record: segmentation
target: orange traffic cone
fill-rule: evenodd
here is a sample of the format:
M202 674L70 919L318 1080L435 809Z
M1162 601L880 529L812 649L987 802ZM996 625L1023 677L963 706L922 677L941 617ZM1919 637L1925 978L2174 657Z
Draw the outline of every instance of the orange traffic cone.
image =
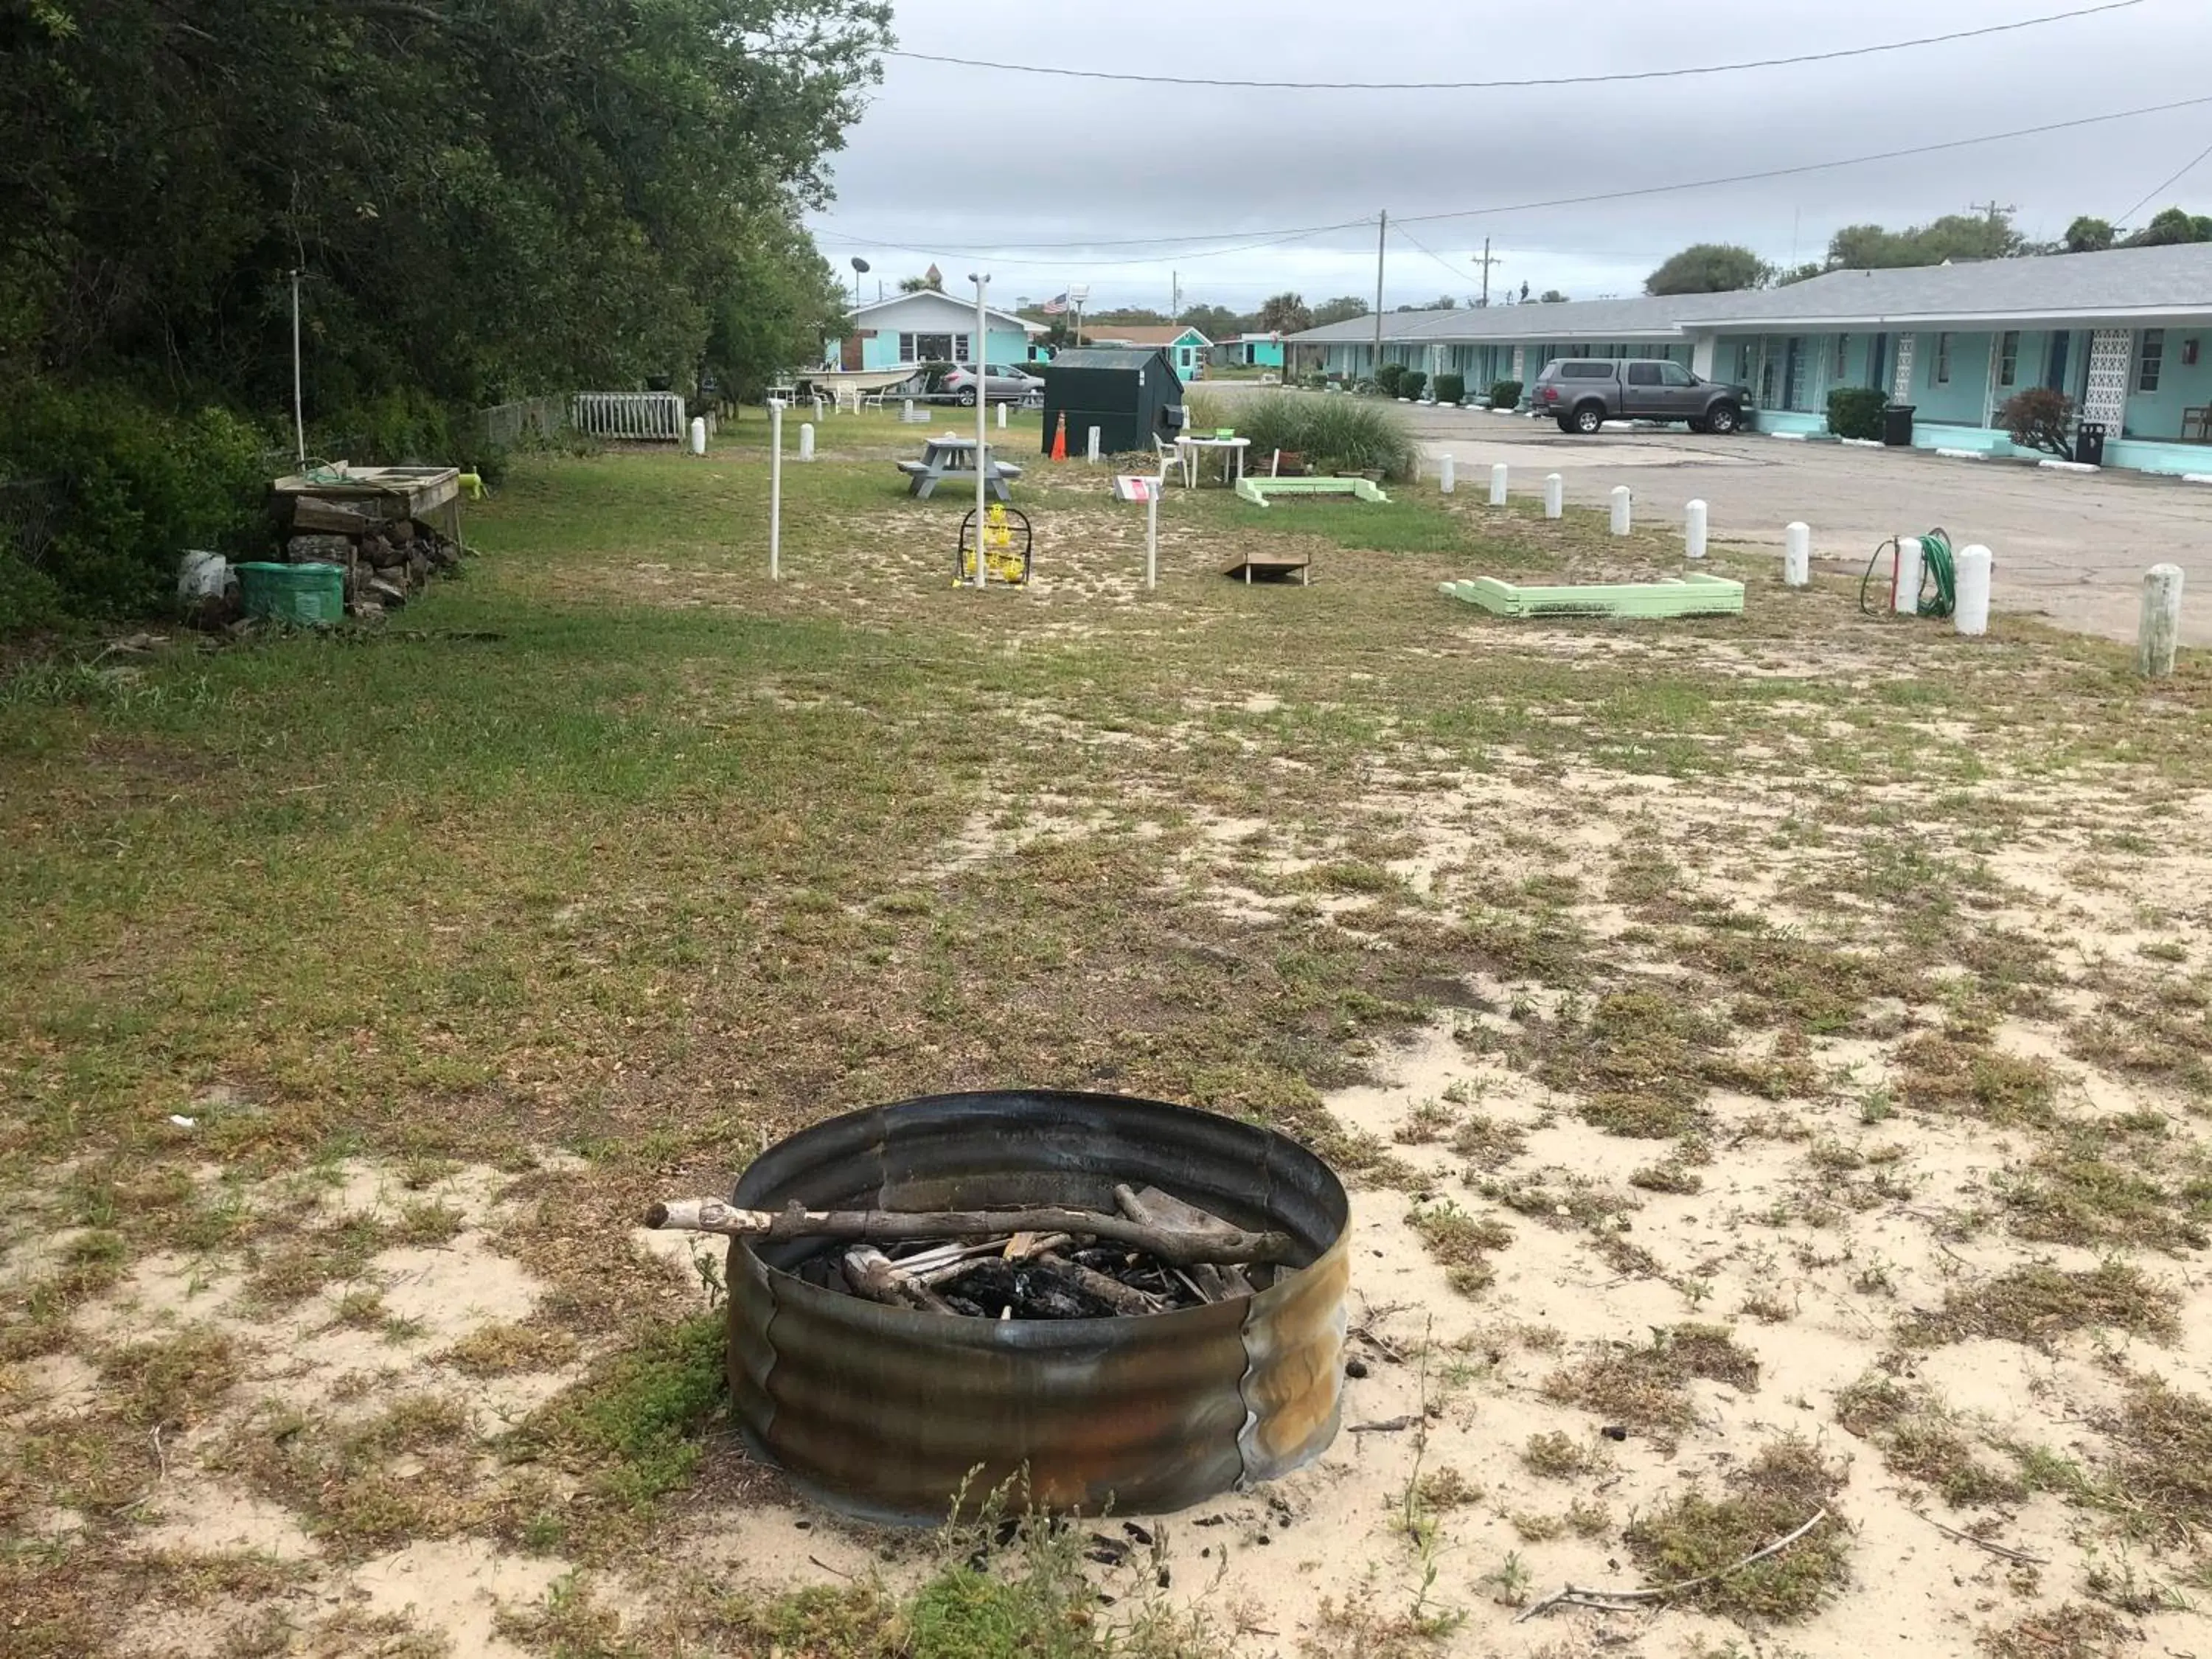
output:
M1049 458L1054 461L1065 461L1067 458L1066 428L1066 414L1063 410L1058 418Z

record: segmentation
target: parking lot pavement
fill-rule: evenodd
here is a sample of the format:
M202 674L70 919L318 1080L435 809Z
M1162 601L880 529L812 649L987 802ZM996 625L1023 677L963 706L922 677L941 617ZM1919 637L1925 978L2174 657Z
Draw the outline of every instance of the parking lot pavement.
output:
M1717 439L1674 428L1609 428L1594 438L1567 436L1551 423L1471 410L1419 409L1410 411L1425 457L1452 453L1461 489L1486 489L1489 467L1504 462L1515 495L1539 494L1545 473L1559 471L1571 504L1602 507L1618 483L1633 489L1638 518L1680 524L1686 501L1705 500L1713 541L1780 549L1785 524L1801 519L1811 527L1815 559L1862 571L1876 544L1893 535L1943 527L1955 547L1981 542L1994 552L1994 602L2005 610L2045 615L2062 625L2124 641L2135 638L2142 573L2154 562L2173 562L2185 571L2183 641L2212 645L2212 488L2121 471L2076 474L2018 463L1959 461L1928 453L1789 441L1753 434ZM1422 489L1433 489L1434 468L1425 465Z

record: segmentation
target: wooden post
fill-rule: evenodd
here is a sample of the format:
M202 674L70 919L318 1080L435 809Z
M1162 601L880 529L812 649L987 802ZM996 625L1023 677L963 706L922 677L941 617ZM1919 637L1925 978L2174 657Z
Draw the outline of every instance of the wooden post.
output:
M1685 545L1686 556L1692 559L1702 559L1706 556L1708 539L1708 505L1705 501L1693 499L1686 503L1685 513Z
M1622 537L1630 534L1632 527L1632 492L1628 485L1615 486L1611 492L1610 530L1613 536Z
M1954 623L1958 635L1972 638L1987 633L1992 581L1992 555L1988 547L1974 544L1961 550L1956 561Z
M1157 532L1158 495L1157 488L1147 498L1146 561L1146 589L1151 592L1156 588L1157 574Z
M1793 521L1785 526L1785 542L1784 578L1786 586L1804 587L1809 585L1809 526L1802 521Z
M1086 457L1089 462L1095 464L1100 460L1102 450L1102 438L1101 428L1096 425L1088 428Z
M815 458L815 426L811 422L801 422L799 428L797 459L803 463L811 463Z
M1899 537L1893 580L1893 610L1895 614L1917 617L1923 573L1923 550L1921 538L1914 537Z
M1007 429L1007 404L1002 401L997 405L996 423L999 429L1003 430Z
M2162 678L2172 674L2175 665L2184 575L2180 567L2167 562L2152 566L2144 577L2139 637L2139 668L2148 678Z
M1544 512L1546 519L1559 520L1564 515L1564 481L1561 474L1553 473L1547 476L1544 494Z
M911 398L902 399L902 423L912 423L914 420L914 401Z
M1494 464L1491 470L1489 497L1489 506L1502 507L1508 505L1508 491L1510 468L1506 463Z
M1440 493L1448 494L1455 493L1455 466L1454 456L1447 452L1438 456L1438 483Z
M780 531L782 458L781 444L784 404L781 399L769 399L771 429L769 558L771 580L780 580Z

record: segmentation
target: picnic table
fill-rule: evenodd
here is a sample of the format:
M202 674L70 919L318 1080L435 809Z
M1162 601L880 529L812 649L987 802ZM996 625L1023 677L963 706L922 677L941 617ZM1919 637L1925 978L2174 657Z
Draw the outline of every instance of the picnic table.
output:
M1243 478L1244 454L1251 441L1245 437L1199 436L1180 433L1175 441L1182 467L1186 488L1197 486L1201 451L1219 451L1223 456L1223 479L1224 485L1232 485Z
M921 460L901 460L896 465L908 477L909 493L918 499L928 499L939 483L948 480L973 482L975 472L976 440L947 434L930 437ZM994 497L1002 502L1010 500L1006 483L1023 476L1020 465L990 459L988 446L984 453L988 470L986 481Z

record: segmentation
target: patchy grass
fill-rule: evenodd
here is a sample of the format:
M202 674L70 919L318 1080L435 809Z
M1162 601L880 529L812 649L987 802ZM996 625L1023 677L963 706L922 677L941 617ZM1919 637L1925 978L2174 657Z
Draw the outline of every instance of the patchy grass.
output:
M2000 1127L2046 1127L2052 1121L2057 1081L2047 1060L2016 1055L1990 1045L1984 1031L1971 1029L1922 1034L1908 1041L1897 1052L1899 1092L1904 1103L1920 1109L1966 1115Z
M1978 1456L1972 1440L1926 1389L1908 1389L1884 1372L1873 1370L1837 1395L1836 1419L1850 1433L1875 1442L1891 1473L1936 1490L1954 1508L2018 1501L2027 1494L2027 1483L2011 1472L1997 1469Z
M2087 1271L2069 1272L2047 1263L2030 1263L1972 1286L1948 1291L1940 1310L1916 1314L1899 1326L1899 1336L1914 1346L1931 1346L1974 1337L1996 1338L2041 1346L2072 1331L2104 1328L2170 1341L2178 1333L2178 1296L2124 1261L2110 1261Z
M2137 1630L2106 1607L2069 1602L2052 1610L2030 1613L2005 1626L1986 1628L1976 1637L1976 1650L1989 1659L2120 1659L2139 1649L2141 1638Z
M1564 1480L1582 1476L1600 1467L1604 1460L1597 1449L1560 1431L1531 1435L1522 1450L1522 1462L1530 1472L1546 1479Z
M1683 1593L1682 1601L1738 1618L1782 1621L1803 1619L1816 1611L1846 1583L1852 1531L1834 1502L1846 1478L1806 1441L1785 1438L1765 1446L1752 1462L1726 1476L1723 1498L1687 1493L1628 1526L1624 1540L1652 1583L1667 1584L1720 1572L1718 1579ZM1796 1529L1825 1508L1829 1518L1787 1550L1740 1571L1727 1570Z
M1694 1378L1708 1378L1744 1389L1756 1389L1759 1369L1756 1358L1737 1343L1728 1328L1685 1323L1656 1332L1650 1344L1639 1347L1613 1345L1571 1368L1556 1372L1544 1383L1543 1393L1553 1401L1581 1406L1611 1423L1655 1434L1680 1432L1695 1420L1686 1386Z
M2119 1447L2118 1473L2131 1501L2153 1516L2170 1535L2179 1538L2212 1533L2212 1400L2176 1389L2157 1379L2142 1379L2132 1383L2112 1432Z
M1430 1251L1446 1268L1453 1289L1472 1296L1487 1288L1495 1278L1487 1256L1510 1245L1514 1236L1510 1228L1493 1217L1473 1215L1449 1200L1428 1206L1417 1206L1406 1218Z

